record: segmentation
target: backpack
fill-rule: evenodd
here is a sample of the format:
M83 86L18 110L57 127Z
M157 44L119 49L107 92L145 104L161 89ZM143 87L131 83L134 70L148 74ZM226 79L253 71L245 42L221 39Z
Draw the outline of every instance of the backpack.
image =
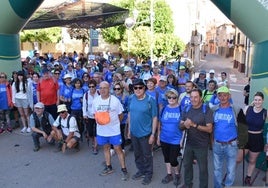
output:
M71 115L69 115L67 119L67 126L68 130L70 126L70 121L71 117L74 117ZM61 122L62 118L60 116L59 118L59 126L60 124L61 128L66 128L62 126Z
M205 77L204 84L204 88L207 88L207 79ZM195 82L198 87L200 87L198 85L199 81L199 77L195 79L197 80Z
M204 102L204 98L205 99L207 95L217 95L217 91L216 90L213 92L214 93L208 94L208 89L205 89L204 94L202 98L203 103Z
M190 108L191 110L192 105L191 104L186 106L185 107L184 112L187 112L185 113L189 112ZM207 105L204 103L202 105L202 111L204 115L206 112Z

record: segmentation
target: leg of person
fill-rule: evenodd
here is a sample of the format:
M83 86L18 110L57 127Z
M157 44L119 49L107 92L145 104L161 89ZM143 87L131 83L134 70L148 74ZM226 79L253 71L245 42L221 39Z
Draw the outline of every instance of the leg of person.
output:
M162 142L161 141L161 146L164 159L164 161L166 166L167 174L161 181L163 184L166 184L173 180L172 171L170 162L169 158L170 160L170 147L169 147L170 145L166 143Z
M180 183L181 177L179 173L179 167L178 169L179 164L178 162L178 158L180 151L180 145L171 145L170 150L170 155L169 153L170 160L169 158L170 164L173 170L175 175L174 178L173 184L176 186L178 186Z
M0 134L4 132L5 131L4 128L4 110L0 110L0 117L1 123L0 127L1 125L0 130Z
M43 136L42 134L35 132L32 133L33 144L34 142L34 147L33 151L36 152L40 149L40 143L39 138Z
M23 107L23 113L24 115L27 128L26 132L29 133L31 132L31 128L29 126L29 112L28 105L27 107Z
M125 126L127 125L123 124L120 124L120 129L121 133L122 141L121 147L124 152L125 144Z
M5 116L6 119L7 127L7 131L10 132L12 132L12 128L10 118L10 110L8 110L10 109L6 110L6 115L5 113L6 117Z
M26 120L26 118L24 114L23 109L22 107L18 107L19 114L20 114L23 127L24 128L20 131L23 133L25 133L27 129Z
M67 144L67 148L72 149L70 148L75 148L79 149L79 138L77 136L73 136L73 138L68 141Z
M194 154L196 157L198 163L199 169L199 187L202 188L207 188L208 186L208 148L206 147L204 148L195 148L194 150Z
M110 148L109 137L106 137L97 135L97 140L99 144L103 146L105 160L106 164L105 169L98 175L103 176L113 173L113 171L111 163Z
M230 144L226 145L225 150L226 155L227 159L226 163L227 167L227 174L225 184L225 186L230 187L233 185L235 179L236 165L237 152L238 146L237 148L237 143L238 142L234 141Z
M222 183L226 183L224 182L222 182L223 175L222 174L224 158L224 148L225 146L218 142L214 141L213 148L213 154L214 172L214 188L223 188Z
M149 144L149 136L144 136L146 137L139 138L140 142L141 150L143 157L143 171L145 176L142 182L143 185L147 185L151 183L151 181L153 173L153 163L152 148L152 144Z
M260 152L253 152L249 151L249 161L247 170L247 174L245 180L245 184L246 186L250 186L251 184L251 177L255 168L257 157L258 157Z
M122 142L121 139L121 134L116 136L111 137L110 142L113 145L116 152L117 153L120 164L121 165L122 177L121 179L124 181L128 180L129 176L126 168L125 157L125 155L121 147Z
M183 159L184 172L188 172L186 173L184 173L184 182L185 186L190 187L192 186L193 182L192 183L193 177L193 164L194 154L191 146L187 145L184 149L184 154L183 158L184 160Z
M144 178L145 173L143 167L144 160L143 155L141 148L141 144L139 138L135 137L136 136L131 135L131 140L133 147L135 160L135 164L138 170L138 172L132 176L133 181L134 180L138 180L142 178Z

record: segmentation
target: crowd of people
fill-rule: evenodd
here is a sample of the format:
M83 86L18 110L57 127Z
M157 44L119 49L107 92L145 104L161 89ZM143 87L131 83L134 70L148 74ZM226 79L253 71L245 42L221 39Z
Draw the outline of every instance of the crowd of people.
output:
M192 75L185 63L179 59L175 62L156 61L152 62L150 56L139 65L134 58L127 60L121 58L115 61L111 55L102 54L94 59L88 59L81 53L62 54L57 60L48 54L41 55L35 50L34 57L26 59L22 64L22 70L12 72L11 81L5 73L0 72L0 109L1 121L0 134L5 131L12 132L12 127L19 127L21 122L21 133L31 133L34 145L33 151L37 152L41 148L39 138L43 137L50 145L56 145L63 153L68 149L79 149L79 143L85 140L92 143L92 154L97 155L102 145L105 161L105 169L99 174L103 176L113 173L113 168L111 162L111 155L116 152L121 166L122 175L121 179L125 181L129 179L125 157L125 142L130 142L133 149L137 171L132 177L133 180L143 179L141 184L148 185L152 181L153 173L153 148L157 146L161 147L167 174L160 182L166 184L172 181L177 187L181 181L181 171L178 158L181 154L184 170L184 183L181 187L193 187L193 163L197 163L199 167L199 187L208 187L208 149L212 146L214 170L214 188L234 185L236 167L245 157L240 150L244 148L249 155L249 162L244 184L251 185L251 178L258 155L264 150L263 130L265 121L267 117L267 110L263 107L264 97L263 92L256 92L253 101L249 106L247 98L246 106L243 111L247 125L247 144L242 148L238 148L238 136L237 127L239 123L236 116L239 110L232 101L227 72L221 72L221 79L217 78L213 69L209 70L208 75L206 70L201 70L197 78L191 79ZM16 125L11 126L10 115L11 111L14 116ZM245 88L245 96L248 96L249 88Z

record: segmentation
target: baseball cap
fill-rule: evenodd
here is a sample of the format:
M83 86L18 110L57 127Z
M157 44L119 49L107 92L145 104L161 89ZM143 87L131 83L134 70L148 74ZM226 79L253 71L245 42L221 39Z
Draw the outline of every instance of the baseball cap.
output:
M206 74L206 71L205 70L201 70L200 73L201 74Z
M167 76L162 76L164 75L160 76L159 82L160 81L167 81Z
M60 112L68 111L66 105L65 104L61 104L57 106L57 110L58 114Z
M41 102L39 102L35 104L34 107L35 108L44 108L44 104Z
M217 89L217 93L230 93L230 92L229 88L225 86L221 86L221 87Z
M131 67L127 66L124 67L124 72L131 71L132 71Z
M179 68L179 70L187 69L184 67L186 66L181 65Z
M208 73L212 73L215 74L215 73L214 69L212 69L208 71L210 72Z
M72 77L71 75L67 73L67 74L64 75L63 79L69 78L73 78Z

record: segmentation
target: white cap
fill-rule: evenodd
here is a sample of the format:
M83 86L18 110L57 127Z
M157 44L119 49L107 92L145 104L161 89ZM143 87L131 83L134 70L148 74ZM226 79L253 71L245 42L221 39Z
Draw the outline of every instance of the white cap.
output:
M167 76L162 76L164 75L160 76L159 82L160 81L167 81Z
M44 104L41 102L39 102L35 104L34 107L35 108L44 108Z
M131 67L127 66L125 66L124 69L124 71L132 71Z
M212 73L215 74L215 73L214 69L212 69L208 71L210 72L208 73Z
M64 75L63 79L69 78L73 78L72 77L71 75L67 73L67 74Z

